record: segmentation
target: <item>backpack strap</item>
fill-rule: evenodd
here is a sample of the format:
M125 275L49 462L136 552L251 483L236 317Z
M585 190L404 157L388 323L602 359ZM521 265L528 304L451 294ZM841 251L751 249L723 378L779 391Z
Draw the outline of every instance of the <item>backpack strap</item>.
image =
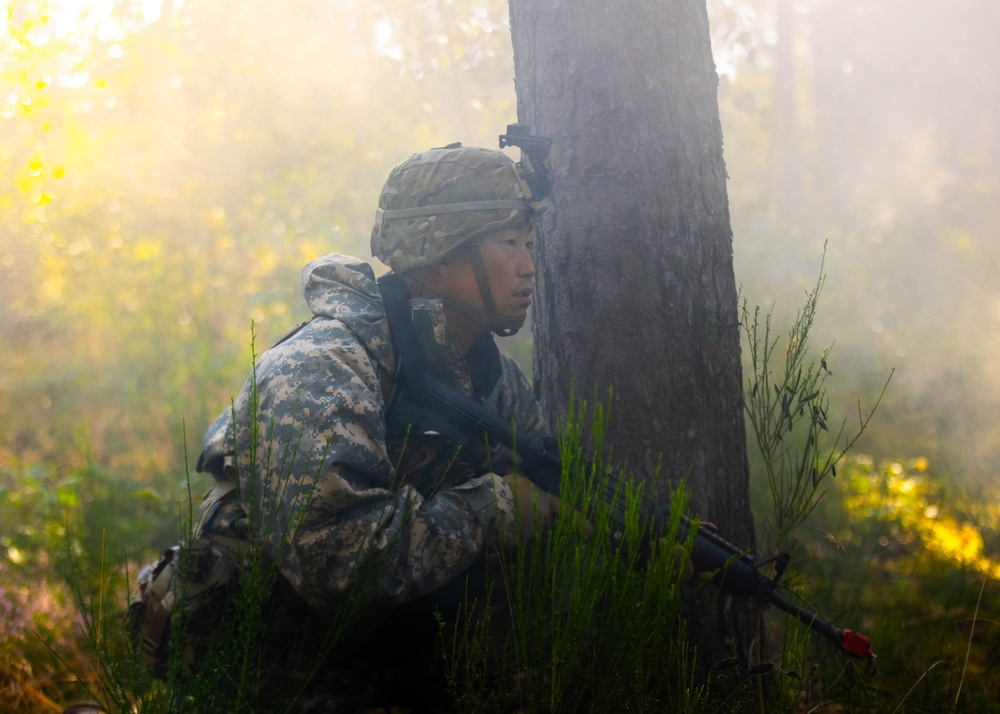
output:
M399 380L418 390L422 387L426 370L426 363L412 319L410 304L411 295L405 281L400 275L389 273L377 281L386 312L392 347L395 355Z
M426 363L412 319L409 290L404 279L392 272L377 281L386 312L392 347L396 360L396 379L392 392L387 399L385 416L387 437L405 436L411 429L427 430L430 414L424 400L425 390Z
M387 436L402 436L412 429L436 432L447 436L462 445L469 440L452 418L444 414L427 398L427 379L431 377L413 320L410 302L411 297L405 280L397 274L389 273L377 281L386 312L392 346L396 358L397 374L395 385L387 403L386 416ZM473 388L473 398L481 404L494 390L503 373L499 351L491 334L485 333L476 337L466 356Z

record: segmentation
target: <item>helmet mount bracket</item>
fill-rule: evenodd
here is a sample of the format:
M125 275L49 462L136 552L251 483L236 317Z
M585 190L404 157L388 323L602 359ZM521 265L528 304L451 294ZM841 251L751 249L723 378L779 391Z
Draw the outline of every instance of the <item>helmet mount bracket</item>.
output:
M551 149L552 139L531 134L531 128L529 124L516 123L507 125L507 133L499 135L499 145L501 149L512 145L522 150L522 159L519 163L520 174L530 192L528 200L532 203L538 203L547 198L551 190L553 179L551 171L546 164Z

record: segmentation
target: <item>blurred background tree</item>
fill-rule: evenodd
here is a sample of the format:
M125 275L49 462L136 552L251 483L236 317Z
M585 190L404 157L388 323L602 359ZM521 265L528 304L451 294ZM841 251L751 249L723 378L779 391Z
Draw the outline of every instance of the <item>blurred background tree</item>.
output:
M892 366L898 370L866 446L894 453L918 450L938 466L980 487L993 480L1000 447L996 424L1000 301L993 277L1000 262L998 180L1000 86L993 70L1000 54L987 29L1000 24L1000 6L981 0L964 0L944 6L924 1L862 0L848 4L810 0L746 3L714 3L716 18L717 56L735 238L737 276L751 300L793 309L810 284L824 241L828 240L827 281L815 336L819 344L835 342L831 365L850 409L854 395L872 391Z
M181 422L186 421L194 450L207 423L228 403L249 368L250 321L256 324L260 349L304 317L297 276L306 261L334 250L368 256L367 242L376 194L390 166L421 147L462 139L471 143L496 143L494 134L513 113L509 43L500 18L491 19L477 2L443 15L429 2L424 14L357 2L304 2L282 8L270 2L220 2L151 4L30 2L7 8L3 75L1 253L4 350L0 353L0 408L5 426L0 448L17 458L58 463L79 457L74 432L85 428L89 458L106 467L177 474L182 465Z
M455 140L489 145L515 113L507 7L496 0L459 0L417 3L302 0L279 8L265 2L31 2L6 5L0 61L0 302L0 406L3 455L55 463L79 458L79 430L85 429L90 459L114 468L175 473L181 460L180 423L186 421L193 450L204 426L236 390L248 365L250 320L264 347L303 316L296 280L302 263L332 249L366 256L373 201L387 169L414 150ZM847 395L870 390L895 366L897 378L870 439L890 450L920 449L940 464L986 484L1000 449L1000 435L994 425L1000 300L992 278L998 261L997 132L1000 96L992 69L998 52L985 28L996 26L1000 9L985 0L964 0L944 7L928 1L858 0L848 7L820 0L712 0L711 11L725 135L737 278L749 300L793 311L812 282L826 240L829 279L814 340L836 342L832 366Z
M183 427L195 453L203 429L236 391L249 366L250 321L263 348L304 316L296 278L303 263L331 249L366 256L373 201L387 169L414 150L455 140L488 145L515 114L512 55L505 5L497 0L429 0L419 3L300 0L286 5L229 0L156 3L33 0L6 6L0 24L0 411L0 462L64 467L85 462L129 473L170 490L183 481ZM894 383L862 448L890 455L921 453L969 490L988 491L1000 450L996 345L1000 337L1000 295L996 289L1000 104L992 36L1000 9L986 0L962 0L944 7L928 1L858 0L849 6L820 0L714 0L709 3L720 82L737 280L749 300L792 313L812 283L826 241L828 280L813 340L834 345L830 364L847 410L896 366ZM525 343L514 349L529 367Z

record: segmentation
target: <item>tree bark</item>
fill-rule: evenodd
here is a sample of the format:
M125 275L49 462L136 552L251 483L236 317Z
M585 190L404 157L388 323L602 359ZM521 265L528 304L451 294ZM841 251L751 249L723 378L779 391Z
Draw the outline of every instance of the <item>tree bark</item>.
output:
M737 302L717 88L705 0L660 0L624 4L595 0L510 0L519 121L554 139L551 158L556 184L539 233L534 321L534 378L551 427L565 414L572 395L589 399L614 392L607 443L635 477L652 482L661 462L663 478L654 490L661 502L672 484L686 476L693 511L716 524L731 541L753 545L743 411ZM715 643L725 650L734 635L744 647L749 640L748 607L723 599L721 611L729 622Z

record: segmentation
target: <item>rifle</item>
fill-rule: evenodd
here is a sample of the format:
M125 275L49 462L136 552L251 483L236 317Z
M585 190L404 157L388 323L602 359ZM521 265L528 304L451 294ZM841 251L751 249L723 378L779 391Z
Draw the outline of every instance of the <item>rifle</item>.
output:
M505 446L516 454L518 470L544 491L559 497L562 474L562 465L556 442L551 437L515 431L503 418L445 384L427 372L409 313L409 293L400 276L390 274L377 281L386 307L394 349L400 360L401 379L387 409L396 428L418 427L423 431L442 434L458 444L485 443ZM869 661L874 674L876 656L867 637L855 631L837 628L833 623L803 608L778 591L780 580L790 561L790 556L786 553L756 564L746 549L738 548L713 530L681 515L678 538L684 542L694 533L690 560L697 571L710 572L718 587L739 597L755 599L765 605L770 604L795 617L848 655ZM669 512L642 494L638 512L651 523L653 533L667 534L670 526ZM619 538L625 527L625 508L619 501L611 514ZM770 578L760 572L760 567L772 561L775 565L775 576ZM607 494L614 494L618 488L616 478L610 473ZM612 497L606 503L616 503Z
M743 550L734 545L706 526L696 524L682 514L677 538L684 542L694 530L691 561L697 571L711 572L717 585L726 591L743 598L752 598L771 605L797 618L806 626L821 635L846 654L869 661L874 674L876 656L867 637L855 631L839 628L829 621L803 608L778 591L779 582L791 558L787 553L758 564ZM548 493L559 496L562 464L553 439L529 433L518 433L504 420L475 401L455 391L431 375L425 375L422 399L426 414L433 413L441 416L423 420L422 426L432 428L461 443L474 439L508 447L518 456L518 471ZM654 533L666 533L669 527L669 512L654 503L648 496L641 495L640 516L650 519ZM624 505L611 513L616 527L624 530ZM761 565L774 561L775 577L768 577L760 572ZM615 476L609 475L609 493L616 489Z

